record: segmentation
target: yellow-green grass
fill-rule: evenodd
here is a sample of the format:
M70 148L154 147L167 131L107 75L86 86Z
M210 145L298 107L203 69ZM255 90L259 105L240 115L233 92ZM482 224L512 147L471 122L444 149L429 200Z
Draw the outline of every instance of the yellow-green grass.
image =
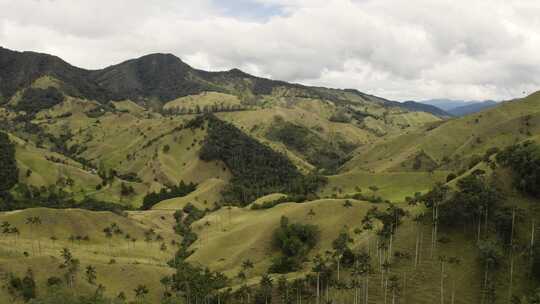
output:
M440 163L446 157L451 159L455 158L466 159L474 154L482 155L486 150L492 147L497 147L501 148L508 145L527 138L537 136L540 132L540 93L536 93L526 98L503 103L494 108L460 118L447 121L435 128L425 127L416 131L408 131L402 135L380 140L376 144L362 147L358 149L355 157L345 165L345 169L362 168L378 171L399 170L401 163L418 153L422 150L433 159ZM529 123L525 122L525 117L530 117Z
M354 234L353 229L361 227L361 219L373 204L352 200L352 207L348 208L343 206L345 200L324 199L300 204L292 203L286 203L278 205L270 209L258 210L252 210L248 208L225 207L208 215L192 225L194 230L199 236L199 240L191 247L198 249L188 260L192 262L208 266L215 270L223 271L233 278L241 269L241 265L244 260L251 259L256 266L247 276L256 277L267 271L272 257L277 256L278 252L272 247L272 235L274 230L279 227L281 216L287 216L291 222L319 225L321 233L320 242L308 257L312 257L317 253L322 253L331 248L331 243L343 229L349 231L359 245L366 240L368 233ZM314 212L310 216L310 210Z
M277 201L275 200L281 199L287 197L287 195L282 193L273 193L261 197L257 199L252 203L255 204L262 204L268 202Z
M96 212L74 209L59 210L40 208L0 213L0 222L6 221L21 231L18 237L4 235L0 241L0 273L13 272L20 276L24 274L28 267L32 269L38 283L38 292L44 292L47 278L51 276L63 277L64 271L58 267L61 263L60 252L63 248L69 248L75 258L80 259L81 265L77 278L77 293L92 292L96 287L87 283L84 275L85 267L89 265L95 266L97 270L97 283L106 286L106 294L114 298L119 292L124 291L130 300L134 298L133 289L139 284L145 284L150 290L149 299L152 303L159 300L162 290L159 280L171 271L166 265L166 261L172 257L176 249L169 241L178 239L172 229L174 221L172 212L162 211L131 212L125 217L106 212ZM123 231L123 235L115 235L110 239L106 239L103 229L115 222ZM145 231L151 228L164 238L163 242L155 241L145 242ZM26 218L39 216L42 224L30 227L26 222ZM69 241L70 235L77 236L88 236L90 241ZM138 240L134 242L125 240L126 233ZM6 292L3 288L0 292L0 300L7 297ZM160 250L161 243L165 243L168 248L164 251ZM52 236L57 237L55 241L51 240ZM116 261L111 265L111 259Z
M200 209L211 209L222 200L221 192L227 184L223 179L211 178L198 185L196 190L186 196L165 200L154 205L152 209L159 210L176 210L181 209L190 203Z
M130 100L125 100L123 101L118 101L113 103L115 108L118 110L122 111L126 111L132 113L141 113L145 111L145 108L141 106Z
M186 109L195 110L197 105L201 111L205 107L220 106L218 107L233 106L241 106L241 101L237 96L233 95L216 92L203 92L199 94L187 96L178 98L174 100L168 102L164 105L164 109L178 109L182 108Z
M47 186L56 184L60 177L66 178L71 177L75 182L74 186L65 190L74 192L87 191L94 189L96 185L100 183L101 179L97 175L83 169L81 165L60 154L52 152L36 147L29 143L20 141L16 145L16 157L19 170L19 179L25 183L36 186ZM53 158L62 161L61 163L52 161ZM31 172L30 176L27 174L29 169Z
M326 197L334 195L340 196L359 192L359 190L366 195L375 195L394 202L403 202L407 196L413 197L416 192L425 192L431 189L436 182L445 182L449 172L445 171L434 171L433 173L421 172L401 172L373 173L362 171L351 171L345 173L328 177L328 184L319 190L319 195ZM374 192L368 188L375 185L379 189Z

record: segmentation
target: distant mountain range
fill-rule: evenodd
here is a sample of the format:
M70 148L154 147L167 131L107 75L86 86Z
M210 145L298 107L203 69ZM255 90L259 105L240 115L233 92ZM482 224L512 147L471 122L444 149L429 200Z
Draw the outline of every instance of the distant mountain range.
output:
M439 99L433 99L431 100L421 101L420 104L430 105L438 108L444 111L452 116L456 116L458 117L478 112L482 110L496 106L498 103L492 100L480 101L465 101L461 100Z
M402 103L401 102L401 106L411 111L420 111L430 113L441 118L448 118L454 116L448 112L436 106L428 104L418 102L414 101L406 101Z
M62 82L62 91L68 95L96 100L100 102L128 99L139 103L154 102L163 103L180 97L197 94L208 91L226 93L249 99L254 96L267 95L293 96L328 100L345 103L356 101L381 104L385 104L386 99L366 94L354 89L343 90L308 86L253 76L237 69L219 72L212 72L195 69L172 54L152 54L130 60L98 70L86 70L71 65L58 57L46 54L33 52L19 52L0 47L0 104L7 102L16 92L29 86L37 79L46 75L54 77ZM400 107L400 102L393 105Z

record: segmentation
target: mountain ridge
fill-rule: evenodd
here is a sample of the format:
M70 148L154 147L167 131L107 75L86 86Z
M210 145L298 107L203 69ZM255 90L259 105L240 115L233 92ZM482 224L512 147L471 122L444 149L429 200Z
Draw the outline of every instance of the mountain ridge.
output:
M20 90L31 85L37 79L44 76L52 76L62 81L62 89L69 95L98 101L102 103L129 99L142 104L155 101L162 105L166 102L181 97L198 94L207 91L212 91L231 94L238 96L248 103L256 96L277 94L277 96L315 98L345 103L355 100L373 102L412 111L422 111L420 107L413 107L353 89L342 89L311 86L255 76L235 68L225 71L204 71L191 66L172 53L154 53L131 59L100 69L90 70L74 66L59 57L50 54L28 51L18 52L0 46L0 104L6 103Z

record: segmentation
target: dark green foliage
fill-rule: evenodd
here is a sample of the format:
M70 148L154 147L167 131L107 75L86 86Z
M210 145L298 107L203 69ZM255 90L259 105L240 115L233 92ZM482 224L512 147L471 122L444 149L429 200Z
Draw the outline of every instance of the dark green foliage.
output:
M350 123L352 119L350 118L352 117L348 116L346 111L344 110L340 110L335 113L329 118L329 121L341 123Z
M122 182L121 185L121 190L120 192L121 196L129 196L135 194L135 191L133 187L133 186L125 184L127 183Z
M165 200L177 197L181 197L186 195L196 190L197 185L193 183L185 184L182 180L179 185L173 186L169 188L163 188L158 193L153 192L146 195L143 200L143 203L140 209L143 210L148 210L152 208L156 204L164 200Z
M449 173L447 176L446 181L449 182L455 179L458 176L454 173Z
M15 155L15 148L13 144L9 139L8 135L0 131L0 192L6 191L12 188L18 181L18 169L16 164Z
M347 143L340 138L336 138L336 146L325 140L315 132L305 127L288 122L282 121L278 121L273 124L266 136L272 140L282 142L290 149L298 152L305 156L307 161L319 168L324 169L330 173L334 172L344 163L349 159L348 155L356 146Z
M60 91L53 87L50 87L46 89L34 88L29 88L25 90L21 98L16 105L14 109L18 111L23 111L32 116L41 110L48 109L64 101L64 97Z
M210 269L196 266L184 261L180 261L175 266L176 272L166 280L170 282L170 287L173 292L186 300L185 303L201 303L205 302L212 303L217 303L217 291L227 286L228 278L223 273L211 271Z
M318 227L314 225L294 223L293 224L289 224L288 218L282 216L280 226L273 234L273 245L281 251L281 256L274 258L271 266L269 270L274 273L286 273L295 271L300 268L302 263L309 252L318 242L320 233Z
M102 201L89 197L85 197L80 201L75 201L71 195L54 185L47 187L42 187L38 188L30 185L22 184L18 184L13 190L16 196L15 198L9 193L0 193L0 211L8 211L28 208L43 207L59 209L72 208L77 208L95 211L109 211L114 213L121 214L129 208L118 204Z
M474 154L476 155L472 155L469 161L468 168L469 169L471 169L481 162L483 161L483 160L482 156L478 155Z
M151 54L140 58L127 61L92 73L91 77L103 86L111 95L114 100L129 99L138 101L153 97L163 102L175 99L175 98L200 93L204 91L223 91L218 87L210 84L197 77L198 72L183 62L178 58L170 54Z
M188 203L181 211L179 210L174 213L174 216L176 223L174 227L175 232L182 237L182 242L180 243L180 247L175 257L174 261L168 263L174 265L179 259L183 260L190 256L194 251L188 249L198 238L197 234L192 230L191 225L194 222L204 217L207 211L202 211L190 203Z
M208 137L204 140L199 157L205 161L220 160L224 162L233 174L230 183L223 193L225 201L240 203L244 206L259 197L271 193L280 192L284 193L305 194L313 193L325 180L323 177L313 176L304 177L286 156L278 153L247 135L229 123L222 121L210 114L196 119L188 125L192 127L203 127L204 121L208 121Z
M8 280L6 288L9 294L16 298L19 298L27 302L36 297L36 285L33 274L32 270L29 268L26 274L22 279L18 277L12 273L8 275Z
M497 160L501 165L509 167L514 171L514 182L517 188L533 196L540 197L540 146L532 141L528 141L521 144L512 145L497 154Z
M70 65L59 58L54 56L32 52L16 52L0 47L0 80L0 95L7 99L14 95L18 90L30 86L37 78L47 75L54 77L62 81L63 85L62 89L69 95L79 97L84 97L101 101L109 100L108 93L93 80L90 76L90 72Z
M256 96L274 94L277 88L286 88L289 96L313 98L343 103L351 103L345 95L350 94L358 95L365 100L385 101L384 100L355 90L348 91L313 87L256 77L235 69L223 72L208 72L194 69L173 55L169 54L152 54L128 61L100 70L90 71L74 67L56 57L32 52L17 52L6 49L0 47L0 104L12 97L18 90L28 87L38 78L46 75L51 76L62 81L62 90L66 95L96 100L104 103L110 100L158 101L162 103L179 97L196 94L206 91L224 92L240 96L245 103L256 103ZM245 95L253 95L247 99Z
M457 184L458 191L451 193L448 187L440 184L436 185L432 190L423 196L421 200L430 208L437 204L439 211L439 221L442 225L454 227L454 226L471 223L483 215L486 209L491 215L495 212L498 205L503 199L502 195L498 189L493 185L487 182L482 176L476 175L470 175L459 180Z

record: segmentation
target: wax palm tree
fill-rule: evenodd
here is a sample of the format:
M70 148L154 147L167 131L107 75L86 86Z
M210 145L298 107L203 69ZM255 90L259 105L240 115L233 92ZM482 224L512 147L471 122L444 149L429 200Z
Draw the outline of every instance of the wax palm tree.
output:
M247 259L242 262L242 270L246 275L247 277L249 270L252 270L254 267L254 263L249 259Z
M138 303L143 303L145 297L149 292L148 288L144 285L138 285L137 288L134 289L136 299L140 302Z
M42 224L41 218L38 216L31 216L33 217L28 217L26 220L26 224L30 226L31 237L32 243L32 249L35 256L34 239L34 227ZM38 248L41 253L40 243L38 238Z
M401 291L401 288L399 283L399 279L396 275L392 275L389 279L389 284L388 289L391 291L392 295L392 304L395 304L396 302L397 296L398 298Z
M9 233L15 235L15 245L17 241L20 234L20 232L18 228L16 227L12 227L11 229L10 227Z
M265 304L269 304L268 303L269 297L271 301L272 292L273 282L271 278L268 274L264 274L261 276L260 285L261 289L265 298Z
M104 231L105 236L108 240L109 250L111 250L111 241L113 234L113 230L109 227L107 227L103 229L103 233Z
M87 265L85 273L86 277L88 283L94 285L97 278L97 272L95 267L91 265Z

